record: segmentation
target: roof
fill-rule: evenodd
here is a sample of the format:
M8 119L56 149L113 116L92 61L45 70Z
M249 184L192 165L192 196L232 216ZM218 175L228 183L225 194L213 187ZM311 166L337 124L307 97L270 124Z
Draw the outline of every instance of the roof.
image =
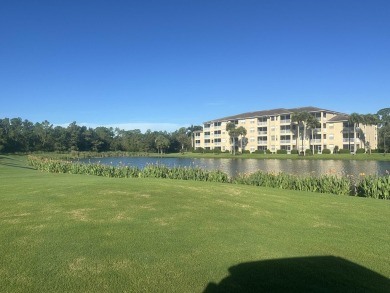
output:
M306 107L294 108L289 109L283 108L272 109L268 110L264 110L252 112L248 112L236 115L224 117L222 118L211 120L204 123L211 123L219 121L226 121L242 119L262 117L266 116L270 116L286 114L291 114L295 112L328 112L340 115L341 117L342 115L346 116L347 114L337 112L330 110L315 107L309 106Z
M348 121L349 116L346 114L339 114L341 115L337 115L328 120L328 122L333 122Z

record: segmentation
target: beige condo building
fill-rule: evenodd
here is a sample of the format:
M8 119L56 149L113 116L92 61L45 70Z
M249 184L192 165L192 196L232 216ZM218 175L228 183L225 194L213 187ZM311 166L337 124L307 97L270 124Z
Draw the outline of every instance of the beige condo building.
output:
M317 152L321 153L323 149L328 149L333 152L336 147L339 149L348 149L352 152L360 148L371 149L377 149L377 126L360 124L354 125L348 121L349 115L347 114L315 107L303 107L299 108L288 109L282 108L245 113L208 121L203 124L203 130L194 133L194 149L202 148L208 150L212 150L231 151L233 147L226 127L227 123L232 122L238 127L243 126L247 133L245 137L239 137L236 146L237 151L249 150L251 153L257 150L262 151L268 150L275 154L278 150L286 150L289 154L294 148L300 151L308 149L313 149ZM304 129L303 125L298 126L296 122L292 122L292 114L298 112L307 112L316 117L319 122L319 127L312 129Z

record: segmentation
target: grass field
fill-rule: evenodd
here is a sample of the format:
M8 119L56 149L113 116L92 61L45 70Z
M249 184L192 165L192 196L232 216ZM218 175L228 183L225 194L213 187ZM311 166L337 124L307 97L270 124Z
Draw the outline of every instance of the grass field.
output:
M80 175L40 173L25 166L25 156L0 156L0 292L237 292L282 291L349 292L390 292L390 201L273 189L239 185L160 179L122 179Z

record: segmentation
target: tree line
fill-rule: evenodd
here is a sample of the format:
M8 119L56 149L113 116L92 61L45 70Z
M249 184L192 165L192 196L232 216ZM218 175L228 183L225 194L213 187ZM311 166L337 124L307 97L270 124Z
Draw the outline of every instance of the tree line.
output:
M0 119L0 152L6 153L25 152L59 152L82 151L104 152L109 151L142 152L177 152L189 150L192 145L192 132L203 128L200 126L193 126L186 128L181 128L173 132L147 130L144 134L138 129L130 130L102 127L93 128L77 125L77 122L70 123L67 127L55 126L46 120L42 122L35 123L20 118L8 118Z

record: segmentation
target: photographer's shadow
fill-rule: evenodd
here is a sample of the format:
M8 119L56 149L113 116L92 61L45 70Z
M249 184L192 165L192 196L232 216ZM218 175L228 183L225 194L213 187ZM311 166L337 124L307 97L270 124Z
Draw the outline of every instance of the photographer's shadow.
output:
M228 292L390 292L390 280L384 276L342 258L331 256L319 256L317 257L306 257L279 259L242 263L229 268L230 275L222 280L218 283L209 283L203 293Z

